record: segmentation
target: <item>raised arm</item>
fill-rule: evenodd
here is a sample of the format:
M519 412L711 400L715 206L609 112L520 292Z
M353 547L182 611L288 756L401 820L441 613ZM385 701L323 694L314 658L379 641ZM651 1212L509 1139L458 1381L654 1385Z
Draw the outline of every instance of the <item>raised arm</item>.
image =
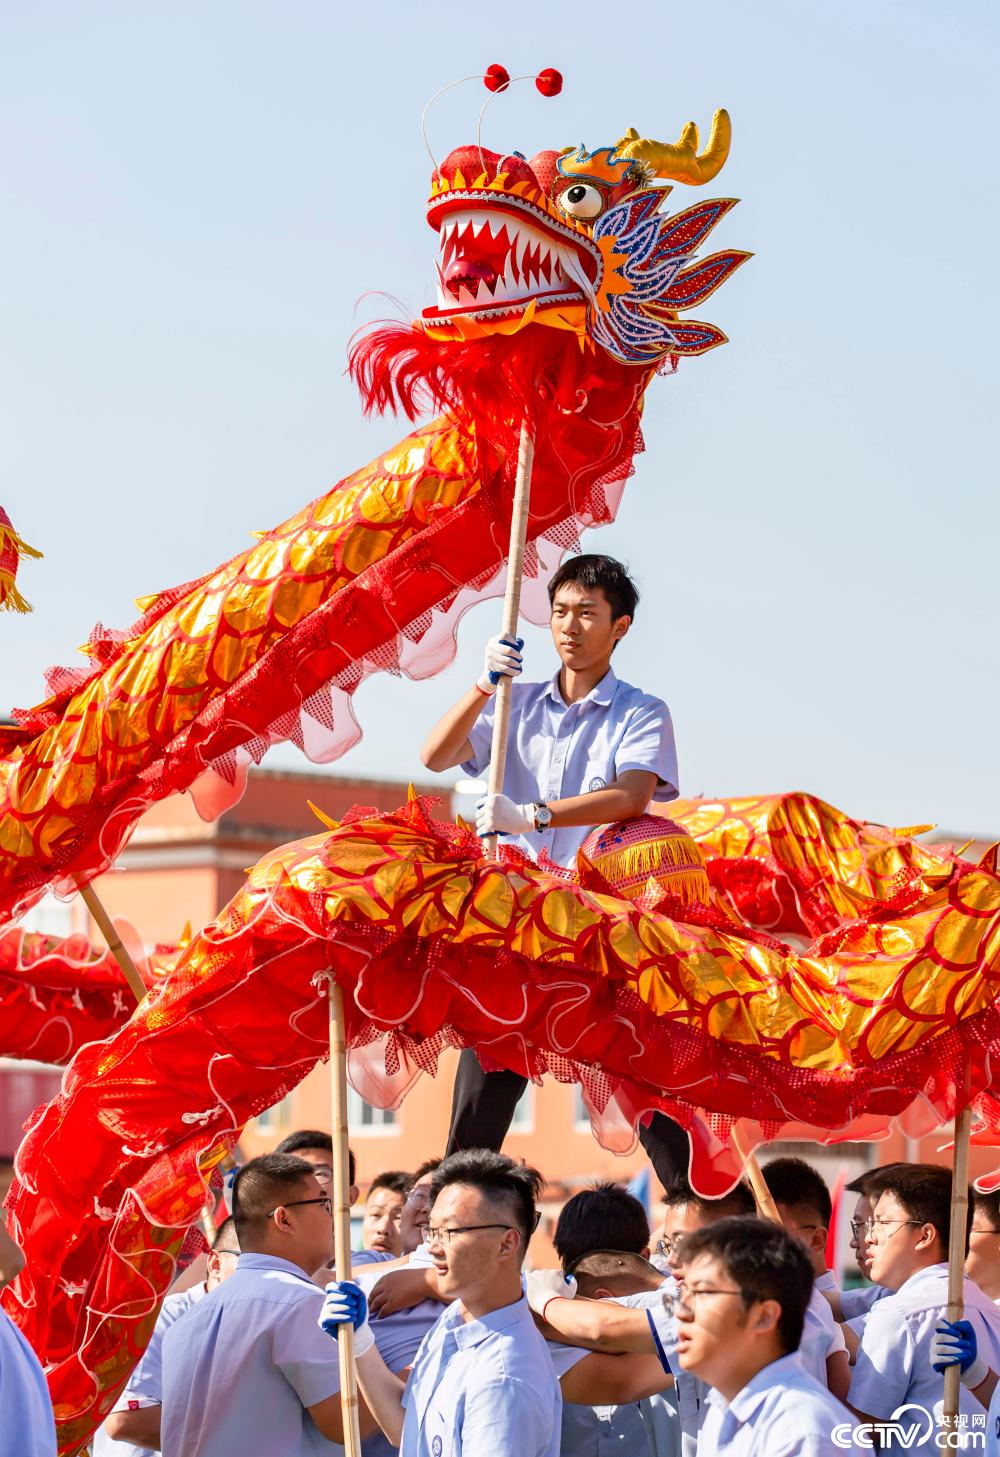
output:
M504 676L516 677L522 672L521 639L515 639L513 643L497 635L486 644L483 671L476 683L435 725L420 752L423 765L433 772L442 772L468 760L473 752L469 736L474 725L494 695L500 678Z
M367 1316L367 1301L362 1289L351 1281L329 1283L319 1323L326 1333L336 1338L342 1326L349 1323L355 1327L355 1353L358 1382L367 1407L391 1444L398 1447L401 1441L405 1413L402 1403L405 1382L385 1365L376 1347ZM322 1433L331 1440L343 1442L342 1428L339 1436L326 1430L317 1422ZM332 1422L339 1422L339 1406L328 1413ZM310 1407L310 1412L316 1421L316 1409ZM331 1403L340 1399L330 1398Z

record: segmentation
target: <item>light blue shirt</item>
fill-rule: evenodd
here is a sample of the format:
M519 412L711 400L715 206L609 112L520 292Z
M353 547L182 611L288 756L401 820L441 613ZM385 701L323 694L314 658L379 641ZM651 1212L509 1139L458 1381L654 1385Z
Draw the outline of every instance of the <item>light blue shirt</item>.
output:
M919 1457L940 1457L935 1432L943 1410L943 1375L931 1369L929 1353L935 1327L947 1314L948 1265L940 1262L913 1275L895 1292L875 1302L867 1316L856 1358L849 1395L851 1406L877 1419L892 1419L897 1409L908 1404L920 1406L929 1414L926 1434L909 1449ZM973 1282L966 1278L963 1287L964 1317L975 1329L979 1353L994 1371L1000 1371L1000 1310ZM982 1422L973 1426L973 1417L982 1417L983 1407L964 1385L960 1391L959 1411L965 1418L966 1431L982 1430ZM913 1421L912 1414L902 1420Z
M163 1457L233 1457L239 1454L281 1457L332 1457L344 1450L322 1436L305 1409L339 1392L338 1346L318 1325L324 1294L297 1265L272 1256L241 1253L236 1271L167 1330L163 1343L163 1393L161 1431Z
M835 1429L840 1428L846 1450L852 1450L855 1419L852 1414L803 1368L797 1353L782 1357L765 1367L728 1402L717 1389L709 1389L706 1405L707 1409L698 1440L698 1457L830 1457L842 1449L832 1440Z
M559 1457L562 1397L545 1342L535 1326L525 1297L475 1320L463 1321L459 1301L449 1305L422 1343L403 1395L404 1421L399 1457L516 1457Z
M185 1290L167 1296L164 1300L149 1343L112 1410L118 1412L137 1407L161 1406L162 1402L162 1343L167 1329L207 1293L204 1284L200 1283ZM116 1440L107 1435L102 1424L94 1436L92 1449L93 1457L156 1457L160 1449L137 1446L129 1442Z
M447 1307L435 1299L425 1299L412 1306L384 1316L370 1314L370 1326L377 1350L388 1369L397 1374L413 1364L422 1341ZM398 1450L381 1431L377 1430L362 1439L362 1457L390 1457ZM379 1260L370 1262L372 1269L356 1274L355 1278L367 1297L385 1275L377 1266L382 1263L381 1252L372 1252L380 1255ZM422 1245L409 1259L410 1268L429 1268L434 1263L426 1253L426 1246Z
M20 1330L4 1311L0 1309L0 1457L56 1457L56 1441L54 1417L46 1380L38 1357Z
M663 803L678 797L678 774L671 716L665 703L620 680L611 669L585 698L567 707L558 688L558 676L544 683L513 683L509 746L502 792L519 804L558 800L605 788L628 769L655 773L659 781L652 798ZM543 849L559 865L574 867L576 854L593 826L554 829L506 838L537 859ZM495 700L484 709L469 735L473 756L460 766L468 775L482 776L490 762Z
M869 1285L846 1289L840 1292L841 1311L844 1322L863 1321L876 1303L893 1293L886 1288L878 1285Z
M677 1354L677 1316L661 1303L647 1306L646 1312L656 1352L665 1370L673 1372L675 1380L675 1396L679 1434L678 1449L683 1457L694 1457L698 1447L699 1435L707 1409L706 1402L710 1387L691 1372L682 1369ZM673 1276L664 1281L660 1291L675 1300L680 1289Z

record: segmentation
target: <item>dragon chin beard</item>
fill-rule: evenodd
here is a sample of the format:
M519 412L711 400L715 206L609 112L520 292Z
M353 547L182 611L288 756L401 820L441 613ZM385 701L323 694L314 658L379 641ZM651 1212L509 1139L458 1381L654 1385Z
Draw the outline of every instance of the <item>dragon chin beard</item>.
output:
M654 370L619 363L601 349L585 345L573 331L534 324L508 335L496 334L469 340L441 340L430 337L418 324L385 324L355 339L349 352L349 371L359 390L366 414L392 412L414 420L423 412L444 412L470 418L478 427L513 426L526 418L533 427L544 423L546 417L584 414L595 421L601 417L601 395L607 398L612 419L620 414L622 394L635 400L645 388Z

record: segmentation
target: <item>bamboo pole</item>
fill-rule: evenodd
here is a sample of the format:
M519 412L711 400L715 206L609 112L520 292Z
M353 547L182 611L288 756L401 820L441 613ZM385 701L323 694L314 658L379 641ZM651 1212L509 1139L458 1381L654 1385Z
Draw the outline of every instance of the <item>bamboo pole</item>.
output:
M351 1275L350 1191L345 1029L342 989L331 976L329 983L329 1032L332 1103L333 1166L332 1189L335 1274L338 1281L349 1280ZM340 1327L338 1338L340 1385L346 1457L361 1457L357 1376L354 1354L354 1328L348 1321Z
M78 888L91 916L100 930L112 954L117 962L138 1004L142 1002L146 994L146 988L132 958L123 944L111 919L99 898L92 884L77 880Z
M504 601L502 636L509 638L517 637L517 632L530 497L530 485L534 451L534 436L526 418L521 425L512 512L507 577ZM505 773L513 680L507 675L501 677L497 688L487 792L491 795L502 793ZM495 834L484 837L484 852L487 859L496 859L498 838Z
M966 1229L968 1217L968 1186L969 1156L972 1110L968 1106L955 1116L954 1137L954 1166L950 1221L947 1320L960 1321L964 1313L963 1287L966 1252ZM959 1407L961 1369L956 1363L945 1368L944 1376L943 1433L947 1434L956 1430Z
M762 1170L755 1154L747 1149L747 1145L733 1127L730 1136L730 1142L738 1157L742 1161L761 1215L766 1218L780 1225L782 1221L773 1198L766 1184Z

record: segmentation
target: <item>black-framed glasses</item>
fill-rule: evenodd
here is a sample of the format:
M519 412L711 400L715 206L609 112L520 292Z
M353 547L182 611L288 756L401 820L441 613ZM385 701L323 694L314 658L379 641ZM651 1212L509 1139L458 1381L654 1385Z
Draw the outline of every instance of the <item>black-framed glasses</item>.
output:
M331 1196L323 1195L317 1197L284 1202L279 1208L285 1208L318 1204L323 1205L328 1213L332 1216L333 1204ZM277 1208L267 1214L267 1218L273 1217L277 1210Z
M664 1295L664 1306L668 1314L672 1314L682 1308L691 1310L692 1314L696 1314L696 1302L704 1296L709 1295L731 1295L738 1296L746 1302L747 1297L746 1292L739 1288L723 1287L700 1287L696 1289L690 1289L684 1284L675 1296L669 1295Z
M855 1242L859 1242L863 1238L868 1221L851 1218L850 1223L850 1227L852 1232L852 1236Z
M455 1227L436 1227L429 1224L421 1224L419 1228L425 1243L439 1243L449 1246L454 1236L466 1233L498 1228L509 1230L517 1227L508 1224L494 1223Z
M221 1248L213 1251L214 1254L219 1255L227 1254L228 1255L232 1255L238 1258L242 1251L225 1248Z

